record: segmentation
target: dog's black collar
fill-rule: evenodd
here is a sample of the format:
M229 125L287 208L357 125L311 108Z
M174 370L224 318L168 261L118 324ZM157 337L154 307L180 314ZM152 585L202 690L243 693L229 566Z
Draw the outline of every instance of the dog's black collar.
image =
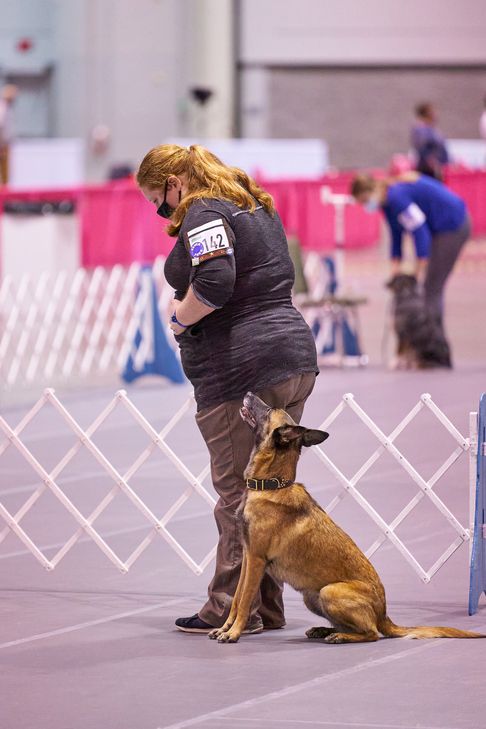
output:
M248 489L257 491L274 490L282 489L288 487L295 482L292 480L288 480L276 477L264 479L250 478L246 478L246 485Z

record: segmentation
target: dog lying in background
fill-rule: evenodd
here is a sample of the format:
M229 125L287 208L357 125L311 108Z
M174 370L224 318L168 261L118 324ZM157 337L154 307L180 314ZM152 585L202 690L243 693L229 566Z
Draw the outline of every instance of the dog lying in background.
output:
M478 638L486 636L477 633L444 627L404 627L394 624L387 615L385 590L375 569L353 540L339 527L313 499L302 484L295 482L296 470L302 447L322 443L328 436L327 432L299 427L284 410L271 408L253 393L246 393L240 413L255 434L255 444L245 474L247 485L247 498L242 513L245 550L241 574L228 619L222 627L212 630L208 637L223 642L236 642L245 628L252 604L266 569L301 593L308 609L329 621L332 627L318 626L305 632L309 639L322 639L327 643L347 643L377 641L381 635L392 638Z
M426 308L423 295L419 291L416 277L405 274L400 274L395 276L387 283L387 287L393 292L393 311L394 329L398 339L397 358L395 365L396 369L420 369L438 367L450 368L452 366L449 346L442 329L440 322L434 320Z

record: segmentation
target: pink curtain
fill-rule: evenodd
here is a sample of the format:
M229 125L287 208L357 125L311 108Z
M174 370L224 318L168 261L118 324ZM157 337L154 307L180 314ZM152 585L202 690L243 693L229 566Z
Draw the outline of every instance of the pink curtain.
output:
M444 182L457 194L465 201L471 215L473 235L482 236L486 235L486 171L473 171L465 169L457 169L451 168L446 173Z
M150 263L160 254L167 255L175 242L165 232L166 222L155 214L155 207L147 201L131 181L109 183L102 187L90 187L83 190L79 198L78 208L81 222L82 256L83 265L88 267L99 265L110 266L115 263L128 264L134 261Z
M317 181L297 180L268 181L260 180L260 184L273 196L287 234L296 235L304 249L322 251L332 250L335 246L334 223L334 207L330 205L323 205L321 201L321 189L324 185L330 187L332 192L348 194L351 180L353 174L340 174L339 176L325 177ZM380 224L380 216L376 214L370 215L359 206L347 206L345 210L345 246L351 248L362 248L374 245L379 238Z
M82 265L88 267L100 265L111 266L118 263L127 265L134 261L152 262L157 255L167 255L175 241L165 233L166 222L155 214L155 207L147 202L131 180L107 183L103 185L61 190L34 190L14 192L6 188L0 189L0 215L5 201L71 200L76 202L81 228ZM321 204L321 187L326 184L335 193L348 193L353 172L324 177L318 181L300 180L258 180L273 197L287 233L298 237L304 250L331 251L335 245L333 206ZM486 171L474 171L452 168L447 171L445 183L464 199L471 213L474 235L486 235ZM347 206L345 213L345 247L354 249L372 246L379 240L380 214L368 214L359 206Z

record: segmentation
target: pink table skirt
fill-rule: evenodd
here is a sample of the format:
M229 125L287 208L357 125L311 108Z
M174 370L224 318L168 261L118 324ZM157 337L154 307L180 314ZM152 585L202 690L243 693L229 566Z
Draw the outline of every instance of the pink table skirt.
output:
M0 190L0 210L3 210L3 202L9 200L54 200L67 199L75 201L80 218L82 257L83 266L91 267L99 265L129 264L134 261L152 262L157 255L167 255L174 242L164 231L166 222L155 214L155 207L147 202L131 181L118 181L99 186L89 186L77 189L14 192L7 189ZM318 181L296 180L265 181L261 183L273 197L287 233L298 237L304 249L322 251L334 249L334 208L330 205L323 206L320 200L321 186L328 185L335 193L348 193L352 173L342 173L335 176L325 177ZM471 213L474 235L486 235L486 171L449 170L446 183L465 200ZM345 247L354 249L373 246L378 241L381 214L368 214L359 206L348 206L345 212Z

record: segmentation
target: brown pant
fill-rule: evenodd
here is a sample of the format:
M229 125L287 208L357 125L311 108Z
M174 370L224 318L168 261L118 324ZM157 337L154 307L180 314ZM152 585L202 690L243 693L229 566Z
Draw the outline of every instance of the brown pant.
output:
M219 535L214 576L208 588L209 599L199 613L200 618L214 627L221 627L228 616L240 573L242 558L242 540L241 523L236 514L246 489L243 477L254 443L254 437L252 431L239 415L241 400L233 400L202 410L196 414L196 421L210 453L212 482L219 497L214 513ZM315 373L305 373L286 380L257 393L268 405L285 409L296 422L300 421L305 403L315 384ZM253 607L250 621L253 625L261 620L266 627L279 627L285 623L281 584L266 572L261 584L260 594Z

